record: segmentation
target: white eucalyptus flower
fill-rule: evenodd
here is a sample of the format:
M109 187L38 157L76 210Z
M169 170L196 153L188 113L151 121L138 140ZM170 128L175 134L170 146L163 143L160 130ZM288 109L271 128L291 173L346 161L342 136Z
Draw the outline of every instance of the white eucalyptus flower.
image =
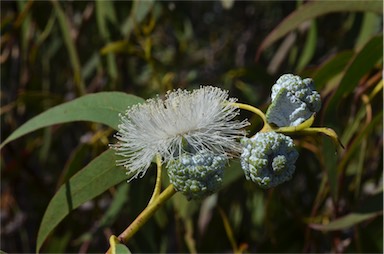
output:
M204 152L219 154L230 157L241 153L241 146L237 139L246 135L242 129L249 124L246 120L240 122L234 119L239 113L239 109L230 103L237 101L233 98L228 98L228 92L215 87L205 86L190 92L179 89L167 93L164 100L157 98L148 100L143 104L135 105L128 109L124 115L120 115L121 119L118 132L115 136L120 142L111 146L119 156L126 157L117 161L118 165L122 165L128 170L127 174L132 174L132 179L144 175L154 157L159 153L162 157L164 163L177 158L183 153L188 152L195 153Z

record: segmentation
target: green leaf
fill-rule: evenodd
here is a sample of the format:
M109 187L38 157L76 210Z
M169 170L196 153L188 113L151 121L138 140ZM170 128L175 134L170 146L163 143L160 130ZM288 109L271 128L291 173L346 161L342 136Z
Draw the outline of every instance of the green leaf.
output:
M383 45L383 36L381 35L372 38L353 59L340 83L340 84L337 90L329 103L328 108L333 109L336 103L339 102L342 97L343 96L353 91L358 84L362 77L370 71L378 62L383 57L381 53Z
M361 143L364 139L366 137L373 131L374 127L380 126L383 120L383 113L381 110L379 113L375 115L375 116L369 124L365 126L361 126L361 131L349 146L338 165L338 172L342 172L342 171L356 151L361 148Z
M19 27L21 24L21 29L20 33L21 37L21 43L22 55L27 54L27 52L29 44L29 39L31 35L31 28L30 30L31 24L31 7L33 4L32 2L20 1L17 2L17 4L20 14L23 15L23 18L14 23L14 27Z
M45 212L38 233L36 251L39 251L47 237L54 229L70 212L78 207L85 202L94 198L107 190L111 187L129 178L126 171L116 166L116 157L113 150L107 150L96 158L64 184L61 187L54 196L50 202Z
M73 175L84 167L84 161L86 160L87 156L89 157L92 153L90 144L82 143L72 151L57 181L57 189L63 184L70 179Z
M359 34L356 41L355 46L355 47L359 48L365 44L372 36L380 31L382 16L382 14L380 15L372 13L365 13L363 19Z
M127 201L129 196L127 194L129 190L130 186L130 185L126 183L122 183L117 189L116 193L112 202L109 208L108 209L104 214L99 223L99 227L101 228L109 226L115 221L117 217L124 205Z
M118 238L116 236L112 235L110 238L110 248L108 252L112 254L131 254L131 252L128 248L128 247L123 244L119 242Z
M374 212L372 213L352 213L345 216L339 218L333 221L328 224L323 225L319 224L311 224L310 227L317 230L326 231L331 231L340 230L344 229L349 228L364 221L371 219L377 216L383 212Z
M68 19L65 14L58 1L51 1L55 10L62 33L64 41L68 51L69 57L71 62L74 75L74 80L79 94L82 95L86 93L85 85L81 75L81 66L78 53L77 52L75 44L71 36L71 29L69 25Z
M313 57L316 49L317 41L317 26L315 20L313 20L309 29L306 40L305 45L300 55L299 61L297 67L297 71L301 71L302 69L306 67Z
M107 1L97 0L95 5L97 25L101 35L105 42L109 42L111 36L108 28L108 24L111 23L111 25L116 26L118 21L117 22L116 15L117 17L115 10L113 1ZM115 56L114 54L107 54L107 66L108 72L112 80L116 80L118 75Z
M372 219L379 215L383 213L383 193L382 191L373 195L366 197L355 211L345 216L339 218L327 224L310 224L309 226L314 229L324 231L328 231L341 230L349 228L367 220Z
M131 32L134 28L136 26L144 20L144 19L152 8L154 3L154 0L141 1L135 0L132 4L132 8L129 16L125 23L123 24L121 28L121 32L126 38L129 37L129 36Z
M327 82L340 73L344 70L353 56L354 55L352 51L343 51L333 56L329 59L321 66L320 67L313 76L313 79L317 89L320 90L327 84Z
M123 244L116 244L115 249L115 253L118 254L131 254L131 252L128 248L128 247Z
M262 51L270 46L275 42L290 32L295 29L303 22L307 20L313 19L319 16L334 12L338 12L349 11L349 12L364 11L372 12L381 14L383 7L383 1L364 1L349 1L348 2L342 1L311 1L306 4L302 6L292 13L279 24L264 40L261 44L256 55L256 59L258 59Z
M67 229L69 230L64 233L62 233L59 235L51 237L49 241L45 247L45 252L48 253L64 253L66 252L66 248L70 245L73 238L73 231L70 230L72 229Z
M328 184L333 200L338 200L338 191L339 187L338 182L337 159L338 159L335 146L333 142L332 144L328 139L324 139L324 142L322 148L324 159L325 168L327 173L327 176Z
M111 1L107 1L97 0L95 3L95 12L97 24L100 34L104 40L109 40L110 36L110 33L108 29L108 25L109 23L112 25L117 25L118 22L116 18L116 13L114 7L114 3Z
M78 245L82 244L87 241L90 241L99 230L99 229L103 229L112 225L115 221L129 198L128 191L131 185L130 185L125 182L123 182L116 187L116 191L112 201L107 210L103 215L100 220L95 223L97 226L92 227L92 229L84 233L75 240L72 239L72 244ZM49 239L49 244L51 241Z
M119 113L123 113L128 107L144 101L142 98L124 93L120 92L102 92L100 93L86 95L66 103L53 107L31 119L17 129L1 144L0 149L6 144L26 134L41 128L56 124L78 121L90 121L105 124L115 129L117 129L119 122Z

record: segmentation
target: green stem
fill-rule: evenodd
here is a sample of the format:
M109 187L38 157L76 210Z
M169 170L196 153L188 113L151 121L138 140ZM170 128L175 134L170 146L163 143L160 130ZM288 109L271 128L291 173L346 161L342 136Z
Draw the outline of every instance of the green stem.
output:
M161 174L162 170L161 155L158 154L156 157L157 170L157 174L155 186L154 191L150 200L148 204L148 205L152 203L160 194L161 188Z
M171 183L164 191L145 208L140 214L118 237L119 241L123 243L127 243L130 238L147 222L149 218L153 216L153 215L165 202L166 201L173 196L176 192L173 185Z
M118 238L116 236L112 235L109 239L110 248L109 249L107 252L109 254L116 254L116 246L119 242Z
M307 129L309 129L312 125L314 121L315 117L315 114L311 114L313 115L308 119L302 123L296 126L292 126L282 127L276 129L273 131L284 133L295 133L302 130Z
M232 105L244 110L247 110L254 113L259 116L262 120L264 125L260 132L266 132L272 130L272 127L268 124L267 119L264 113L259 109L250 105L241 103L229 103Z
M267 122L267 120L265 114L259 109L250 105L241 103L229 103L232 105L241 109L247 110L256 114L263 120L264 124L268 123Z

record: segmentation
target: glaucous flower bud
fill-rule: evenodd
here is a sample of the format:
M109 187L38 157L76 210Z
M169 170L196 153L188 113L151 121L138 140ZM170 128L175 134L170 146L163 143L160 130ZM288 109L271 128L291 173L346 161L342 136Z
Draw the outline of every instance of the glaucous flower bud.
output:
M321 100L320 95L314 88L313 80L309 78L303 79L292 74L285 74L280 77L272 87L272 95L271 93L272 102L267 111L266 116L269 123L273 123L279 127L292 126L296 126L300 124L311 117L313 113L315 113L319 111L321 107Z
M257 133L253 138L244 138L240 141L243 146L243 151L241 155L241 165L247 180L251 180L263 188L269 188L274 187L286 181L290 180L295 170L295 163L298 157L298 152L295 150L293 140L288 136L274 132L267 132L263 133Z
M201 199L214 193L221 187L225 164L227 160L226 156L203 152L200 152L196 154L185 153L181 155L176 159L169 161L167 166L169 178L175 189L183 193L188 200L195 199Z

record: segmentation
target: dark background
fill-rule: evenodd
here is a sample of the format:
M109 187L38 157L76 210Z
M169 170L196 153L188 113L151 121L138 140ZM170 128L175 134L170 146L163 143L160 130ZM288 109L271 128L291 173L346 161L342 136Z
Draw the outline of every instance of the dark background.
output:
M52 1L1 1L1 141L5 140L13 131L27 120L52 107L85 94L103 91L124 91L147 99L175 88L197 88L201 84L211 84L229 90L230 96L265 110L268 105L271 87L280 75L288 72L311 78L333 57L341 52L350 52L354 57L371 38L382 33L382 16L373 13L343 11L326 14L301 24L283 38L265 49L256 61L256 54L263 40L289 15L305 3L289 1L237 1L225 9L225 1L188 1L134 2ZM173 198L137 234L127 246L134 252L234 252L224 225L228 219L237 249L249 252L382 252L382 214L371 219L337 231L323 231L311 229L309 223L323 224L355 211L365 204L373 204L382 209L382 120L368 132L365 124L382 114L382 90L368 102L371 112L362 101L363 95L370 95L381 78L382 58L362 76L358 77L351 92L342 97L335 108L322 108L315 125L332 127L336 130L346 148L342 150L331 145L328 150L339 165L359 136L363 140L347 159L337 179L340 197L335 200L329 190L327 164L323 137L295 137L300 153L296 171L292 180L271 190L263 190L240 175L213 197L202 202L186 202L181 195ZM104 126L83 122L54 126L34 132L6 145L1 151L1 250L8 252L35 252L37 232L46 207L65 177L68 167L75 173L114 142L113 131ZM109 234L119 234L145 206L151 194L156 170L149 170L144 178L130 183L123 205L103 226L98 225L115 195L114 188L78 208L63 220L42 248L43 252L104 252L108 247ZM317 87L325 105L337 87L337 78L328 80ZM63 11L67 21L69 33L64 32L54 7L55 2ZM253 124L251 134L258 130L259 120L245 111L240 117L248 117ZM119 41L123 44L104 55L106 44ZM76 55L71 55L66 40L73 41ZM361 120L356 121L359 110L367 109ZM310 41L309 32L312 27L315 35ZM212 210L203 210L209 204L214 205ZM347 65L338 75L345 75ZM223 210L226 217L220 215L219 209ZM76 66L74 58L78 59L80 66ZM288 43L289 35L293 41Z

